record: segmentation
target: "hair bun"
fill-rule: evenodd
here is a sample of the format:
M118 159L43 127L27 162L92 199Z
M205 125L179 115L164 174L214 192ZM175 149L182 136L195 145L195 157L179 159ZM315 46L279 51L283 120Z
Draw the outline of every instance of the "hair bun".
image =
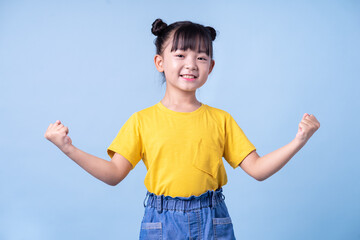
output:
M157 19L153 22L151 32L156 36L158 36L162 34L167 27L168 25L162 21L163 20L159 18Z
M215 40L217 33L216 35L216 30L213 28L209 26L207 26L206 29L208 29L210 33L212 40L213 42Z

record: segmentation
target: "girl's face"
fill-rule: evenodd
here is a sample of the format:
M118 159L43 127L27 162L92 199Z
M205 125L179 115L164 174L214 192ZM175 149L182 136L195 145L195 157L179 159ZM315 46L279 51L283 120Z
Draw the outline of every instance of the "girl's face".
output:
M165 44L165 48L162 55L156 55L154 59L156 67L159 72L164 72L167 84L167 87L176 88L183 91L196 91L196 89L201 87L207 80L208 76L211 72L214 66L215 61L210 58L206 53L199 53L188 48L186 51L178 49L178 50L171 52L173 39L172 35Z

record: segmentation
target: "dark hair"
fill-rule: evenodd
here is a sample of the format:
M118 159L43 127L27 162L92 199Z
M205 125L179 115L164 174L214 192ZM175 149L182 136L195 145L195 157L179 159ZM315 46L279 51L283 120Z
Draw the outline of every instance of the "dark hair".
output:
M216 33L215 29L209 26L204 26L200 24L194 23L190 21L181 21L175 22L169 25L163 22L162 19L158 18L153 22L151 32L157 37L154 42L156 47L156 54L162 55L164 48L164 44L169 38L172 32L174 32L172 47L171 51L176 51L177 49L186 50L190 48L191 50L205 53L213 59L213 52L212 41L214 41L216 37ZM163 79L163 83L166 81Z

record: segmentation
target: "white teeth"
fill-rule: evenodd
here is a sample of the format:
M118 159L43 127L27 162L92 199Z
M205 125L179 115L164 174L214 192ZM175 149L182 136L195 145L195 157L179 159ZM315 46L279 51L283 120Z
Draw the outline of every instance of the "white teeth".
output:
M194 76L188 75L181 75L185 78L196 78Z

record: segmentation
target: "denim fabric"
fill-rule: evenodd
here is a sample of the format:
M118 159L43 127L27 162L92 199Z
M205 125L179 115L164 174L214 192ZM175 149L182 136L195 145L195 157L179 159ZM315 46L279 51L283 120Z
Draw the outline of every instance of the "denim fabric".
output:
M215 191L209 191L199 196L192 196L188 198L180 197L160 196L147 192L144 202L145 212L141 225L140 236L140 240L166 239L173 240L206 240L210 239L229 240L235 239L232 221L230 217L224 201L225 197L222 193L222 188Z

